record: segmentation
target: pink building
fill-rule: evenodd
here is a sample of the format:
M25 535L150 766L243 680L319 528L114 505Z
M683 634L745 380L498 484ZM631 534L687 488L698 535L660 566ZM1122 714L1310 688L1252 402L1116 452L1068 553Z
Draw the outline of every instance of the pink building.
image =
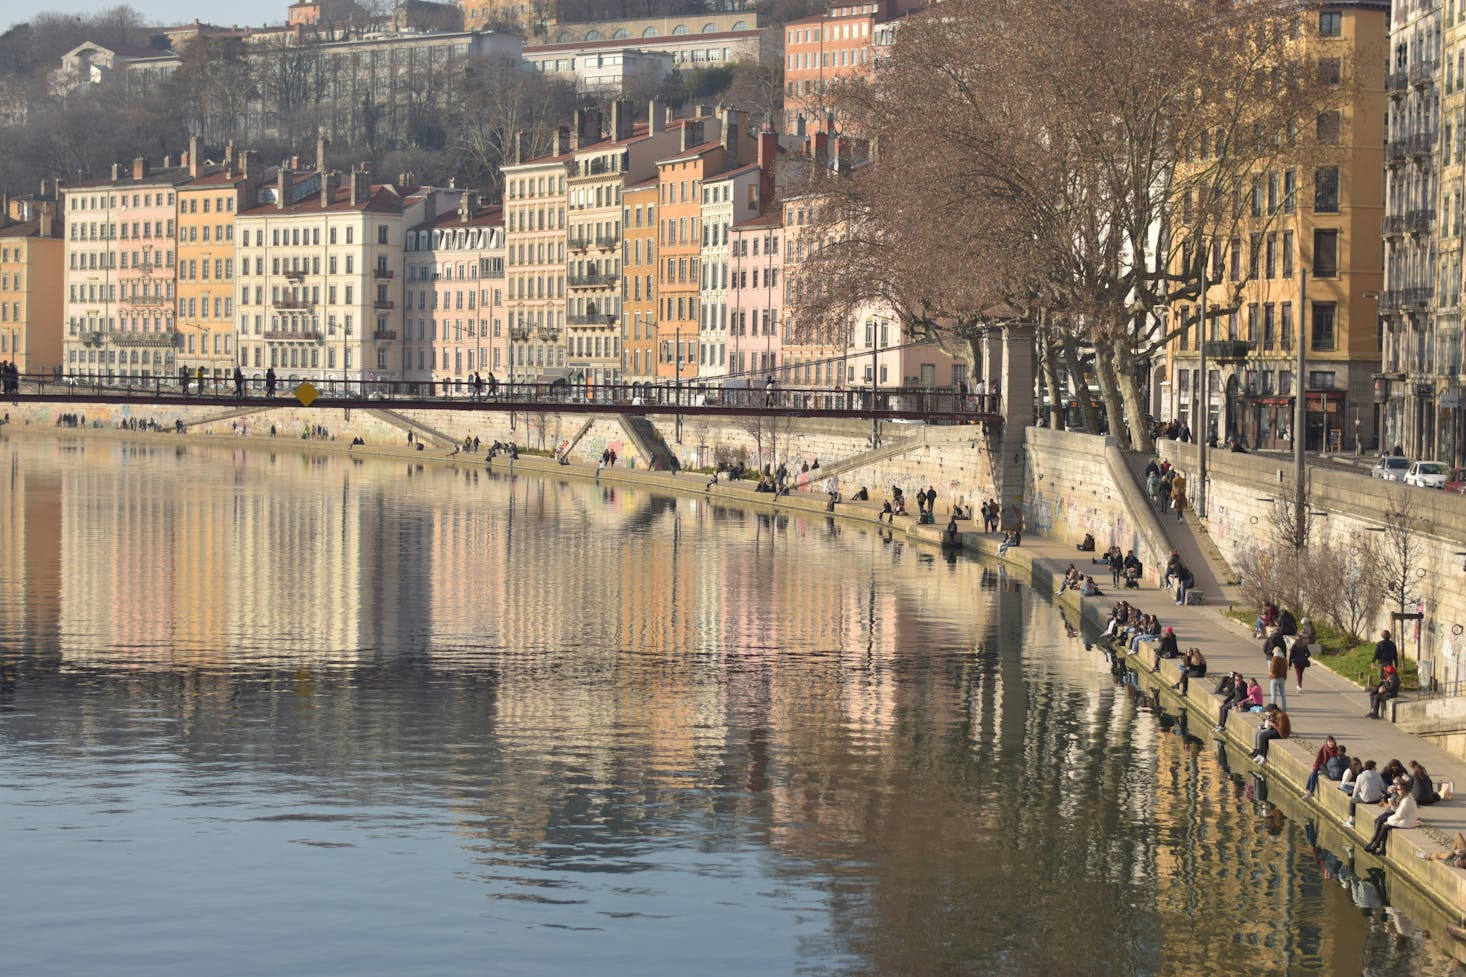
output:
M502 207L476 208L469 194L464 193L457 209L420 225L408 233L404 317L404 379L448 384L450 391L465 392L473 374L478 373L486 383L492 375L507 380L506 335L504 309L504 224Z
M784 233L781 208L771 202L759 216L732 226L729 238L729 274L727 294L728 331L728 373L732 376L773 374L778 370L781 357L781 337L779 326L783 313L783 281Z

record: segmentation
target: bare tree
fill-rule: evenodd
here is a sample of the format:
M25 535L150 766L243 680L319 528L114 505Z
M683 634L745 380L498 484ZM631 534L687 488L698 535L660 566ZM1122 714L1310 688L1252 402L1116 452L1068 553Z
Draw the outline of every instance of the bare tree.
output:
M489 188L495 198L502 193L500 168L512 160L514 135L523 130L531 142L527 148L530 155L542 155L548 150L553 127L572 114L575 104L575 92L571 85L547 79L515 58L470 59L465 63L461 97L450 117L448 150L454 157L459 173L471 182Z
M1411 489L1402 485L1390 490L1388 503L1383 513L1383 528L1379 545L1380 564L1385 600L1402 614L1421 597L1420 586L1426 572L1424 564L1424 543L1419 534L1421 520L1416 510Z

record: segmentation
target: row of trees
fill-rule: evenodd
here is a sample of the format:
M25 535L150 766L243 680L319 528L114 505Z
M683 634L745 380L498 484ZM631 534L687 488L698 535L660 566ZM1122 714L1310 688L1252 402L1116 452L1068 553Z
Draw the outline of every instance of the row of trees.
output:
M830 183L820 226L824 242L811 264L809 278L822 286L801 300L800 321L837 323L864 301L888 302L916 332L969 348L986 329L1011 317L1037 324L1043 376L1055 425L1061 425L1061 373L1082 395L1097 387L1110 419L1147 417L1141 385L1149 363L1181 326L1167 311L1199 296L1204 271L1220 284L1210 262L1258 227L1245 198L1259 174L1282 165L1307 174L1332 151L1333 131L1320 122L1348 100L1353 71L1338 58L1318 58L1318 15L1294 4L1217 4L1200 0L1093 0L1081 10L1038 0L946 0L941 15L904 22L889 58L869 81L853 80L833 87L824 106L845 133L870 142L871 162ZM1135 450L1152 447L1149 426L1136 423L1123 432ZM1245 278L1217 305L1215 316L1236 308Z

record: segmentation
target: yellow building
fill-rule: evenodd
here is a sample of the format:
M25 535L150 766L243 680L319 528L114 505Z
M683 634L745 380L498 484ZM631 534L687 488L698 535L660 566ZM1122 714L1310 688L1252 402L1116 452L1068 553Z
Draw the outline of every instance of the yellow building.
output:
M62 368L62 302L64 294L64 239L56 201L49 198L28 198L9 202L8 212L0 218L0 362L11 362L23 373L53 372Z
M1199 437L1200 343L1208 341L1209 434L1221 442L1236 436L1249 448L1291 448L1299 335L1305 343L1306 450L1349 450L1376 442L1374 379L1380 368L1379 318L1375 301L1384 283L1380 230L1384 212L1384 55L1389 5L1370 2L1317 11L1318 66L1341 85L1353 80L1357 87L1351 101L1318 117L1319 141L1335 143L1338 151L1314 167L1278 160L1244 187L1242 218L1229 240L1214 242L1206 262L1210 278L1208 326L1203 338L1193 304L1172 307L1173 338L1152 392L1153 410L1160 420L1180 419ZM1299 268L1308 273L1306 295L1300 295ZM1198 147L1204 165L1209 147Z
M215 384L224 383L232 374L235 350L233 311L235 279L234 214L255 206L258 190L234 162L233 154L223 167L204 165L200 140L191 140L188 164L191 179L177 186L177 289L178 369L189 373L191 380L201 369L203 377Z
M655 362L657 293L655 284L657 279L657 208L659 181L653 178L626 188L623 194L624 262L622 313L626 375L629 382L644 383L655 380L657 373Z

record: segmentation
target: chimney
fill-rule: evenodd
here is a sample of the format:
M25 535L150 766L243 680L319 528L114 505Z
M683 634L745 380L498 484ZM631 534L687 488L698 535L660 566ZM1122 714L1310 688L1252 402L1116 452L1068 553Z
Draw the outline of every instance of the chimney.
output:
M515 132L513 140L513 151L512 160L515 165L522 164L526 161L526 134L522 129Z
M739 110L725 107L721 110L722 122L722 141L725 151L725 165L730 169L739 165L739 145L743 138L744 120L744 113Z
M282 167L278 172L277 179L277 209L282 210L287 206L287 196L290 185L290 172Z
M810 138L810 153L818 169L824 169L828 156L828 132L820 131L812 134Z
M582 110L579 129L581 145L589 145L600 141L602 137L602 115L599 109L595 108Z
M758 149L757 161L761 171L760 178L760 201L772 200L775 189L775 169L778 151L778 138L776 133L767 130L760 132L757 142Z
M111 170L111 179L114 183L120 181L120 163L113 163Z
M585 117L587 109L574 109L573 116L570 147L572 151L579 150L583 143L583 132L585 128Z
M631 138L633 131L633 122L630 102L624 99L617 99L612 103L611 110L610 136L613 140L620 142Z
M0 227L8 224L14 217L12 211L13 205L8 191L0 192Z
M138 157L133 160L132 167L132 178L135 180L141 180L146 178L149 174L149 165L146 159L142 157Z
M42 178L40 185L40 190L39 194L43 199L49 196L48 190L50 189L50 181L46 178Z
M334 200L335 192L339 183L339 173L333 170L321 172L321 203L322 209L329 207Z
M468 223L472 216L473 211L471 194L465 191L461 196L458 212L459 218L462 223Z
M701 144L703 140L703 120L699 119L684 120L681 131L680 149L685 152L692 147Z
M326 153L329 143L324 134L320 134L317 139L316 158L315 163L316 169L324 173L327 167L326 157Z
M236 160L235 146L231 140L226 146L224 153L224 165L226 173L230 177L234 176L236 172L234 168Z
M369 195L369 174L364 166L353 167L350 177L350 203L354 207L364 204Z
M240 174L247 183L260 176L258 154L252 150L246 150L239 153Z
M289 168L293 171L299 171L301 168L301 163L299 155L293 155L289 161Z
M570 130L568 126L558 126L555 132L553 149L551 155L556 156L561 156L567 154L570 150Z
M192 178L200 175L203 162L203 147L201 138L197 136L190 137L188 156L189 173Z
M40 201L37 209L38 231L39 236L43 238L50 238L55 236L55 204L50 201Z
M648 130L649 134L654 134L665 130L665 107L661 101L654 99L649 102L649 123Z
M174 169L175 162L174 157L170 154L165 154L162 161L164 171Z

